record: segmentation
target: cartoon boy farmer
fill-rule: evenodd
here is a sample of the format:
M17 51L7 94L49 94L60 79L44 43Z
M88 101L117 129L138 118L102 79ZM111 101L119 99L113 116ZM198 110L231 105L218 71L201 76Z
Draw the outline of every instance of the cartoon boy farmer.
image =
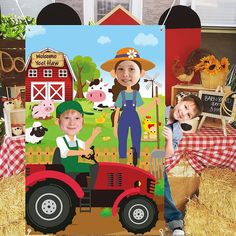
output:
M79 102L73 101L66 101L57 106L56 112L56 124L58 125L65 135L56 139L56 143L60 150L61 159L61 163L65 168L66 173L90 172L89 164L85 163L78 163L79 156L84 155L88 155L90 152L90 147L96 136L101 132L101 128L97 127L93 129L92 134L89 139L85 142L77 138L77 134L79 133L83 126L83 118L84 114L89 115L93 115L93 113L85 112Z

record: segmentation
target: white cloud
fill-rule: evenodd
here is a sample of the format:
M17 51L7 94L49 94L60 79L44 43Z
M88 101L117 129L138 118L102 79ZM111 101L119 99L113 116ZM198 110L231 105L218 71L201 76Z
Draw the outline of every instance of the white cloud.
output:
M106 36L100 36L97 40L98 43L103 45L111 42L110 38Z
M134 41L135 45L144 46L156 46L158 44L158 40L153 34L149 34L145 35L144 33L140 33L135 37Z
M30 27L31 26L27 27L26 28L26 37L31 38L33 38L35 36L42 35L46 34L46 29L44 27L40 26L36 26Z

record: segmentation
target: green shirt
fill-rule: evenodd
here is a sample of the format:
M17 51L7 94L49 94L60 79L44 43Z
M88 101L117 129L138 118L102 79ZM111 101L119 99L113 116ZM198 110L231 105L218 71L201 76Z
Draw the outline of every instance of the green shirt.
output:
M144 103L142 99L139 91L136 91L136 106L138 107L144 104ZM121 92L120 92L116 101L115 104L116 107L122 108L122 96ZM125 100L133 100L133 92L130 93L126 92L125 93Z

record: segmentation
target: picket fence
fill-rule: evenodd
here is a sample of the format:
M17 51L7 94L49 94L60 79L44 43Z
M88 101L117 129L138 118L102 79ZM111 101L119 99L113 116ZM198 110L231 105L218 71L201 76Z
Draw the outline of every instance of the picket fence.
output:
M26 158L27 164L51 164L52 162L53 153L54 153L56 147L54 148L47 147L43 150L39 146L34 149L32 146L27 149L26 154ZM163 172L164 164L164 159L158 161L154 160L150 164L151 158L150 160L150 155L151 151L149 147L145 147L140 153L140 162L139 167L154 174L158 171L159 171ZM116 147L112 147L111 149L106 148L102 149L101 150L98 146L95 150L96 160L99 162L119 162L119 158L118 151ZM133 165L132 164L132 152L131 150L127 152L127 164ZM85 159L81 158L80 161L82 162L86 162L93 163L93 161L89 161ZM155 167L155 169L150 170L150 166Z

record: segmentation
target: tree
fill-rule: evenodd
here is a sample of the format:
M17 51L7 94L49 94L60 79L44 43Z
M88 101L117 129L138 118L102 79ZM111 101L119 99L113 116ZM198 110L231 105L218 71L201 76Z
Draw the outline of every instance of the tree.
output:
M97 67L97 65L93 62L91 57L89 57L75 56L70 62L73 70L75 74L77 80L74 84L74 89L77 91L76 96L78 98L84 98L83 92L83 88L84 88L86 84L86 80L92 81L93 79L101 77L100 76L100 71Z

